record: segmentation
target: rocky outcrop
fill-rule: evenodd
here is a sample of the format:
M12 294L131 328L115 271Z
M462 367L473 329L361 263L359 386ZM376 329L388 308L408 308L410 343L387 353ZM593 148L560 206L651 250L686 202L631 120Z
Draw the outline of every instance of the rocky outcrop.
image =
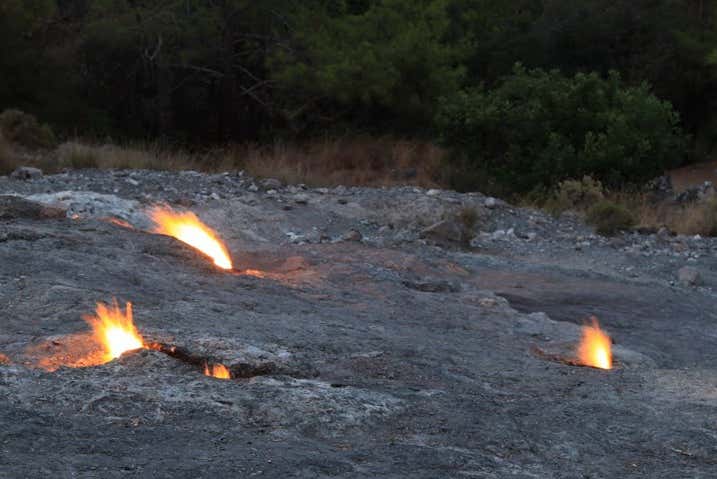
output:
M713 315L717 244L712 238L632 232L610 239L599 237L571 214L558 218L472 194L414 188L310 188L274 185L266 190L244 174L205 175L194 172L97 172L89 170L20 181L0 177L0 365L1 477L402 477L563 478L586 477L709 477L714 468L709 426L717 421L714 393L717 365ZM100 367L59 367L88 328L81 316L114 296L134 304L135 322L146 340L164 346L131 352ZM224 238L236 264L234 271L221 271L180 241L147 232L146 207L159 203L188 207ZM608 371L576 366L575 352L583 323L594 314L614 341L615 369ZM456 241L471 218L431 229L443 242L425 236L426 227L477 209L471 249ZM234 368L237 378L226 381L204 376L196 363L204 359ZM701 286L685 288L695 277L676 273L683 265L697 270ZM50 356L60 365L51 372L38 367L38 359ZM187 354L165 354L174 345ZM117 216L132 226L105 220Z

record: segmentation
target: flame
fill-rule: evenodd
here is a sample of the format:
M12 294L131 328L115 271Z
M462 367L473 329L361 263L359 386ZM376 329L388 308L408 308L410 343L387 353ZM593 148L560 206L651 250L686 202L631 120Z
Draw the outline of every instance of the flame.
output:
M247 269L242 271L242 274L258 278L264 278L267 276L264 272L257 270L251 269Z
M231 379L231 373L227 367L222 364L215 364L211 365L205 364L204 371L204 375L220 379Z
M117 226L118 226L129 229L134 229L134 227L128 222L119 218L113 217L108 217L110 218L106 218L106 221Z
M95 340L102 345L104 352L104 361L108 362L121 356L124 352L141 348L144 344L143 340L133 323L131 303L127 302L125 313L120 308L114 299L113 304L109 307L101 303L97 303L96 316L85 316L84 318L92 328Z
M177 212L167 207L155 207L148 213L155 224L153 232L170 236L184 242L214 259L214 264L220 268L228 270L233 268L232 261L226 248L215 232L199 220L193 212Z
M592 317L592 324L583 326L581 342L577 352L580 363L584 365L607 370L612 369L612 354L611 349L612 343L611 339L605 332L600 329L597 318Z

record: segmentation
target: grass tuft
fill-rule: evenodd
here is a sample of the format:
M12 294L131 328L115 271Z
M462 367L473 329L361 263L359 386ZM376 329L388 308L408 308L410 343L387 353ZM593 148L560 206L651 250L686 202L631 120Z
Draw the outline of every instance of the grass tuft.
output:
M11 173L17 166L16 161L9 143L5 140L2 134L0 132L0 175L5 175Z

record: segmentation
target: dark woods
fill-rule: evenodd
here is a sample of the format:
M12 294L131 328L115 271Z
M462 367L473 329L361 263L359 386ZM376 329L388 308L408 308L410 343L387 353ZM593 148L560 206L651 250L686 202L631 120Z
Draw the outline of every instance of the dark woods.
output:
M585 101L587 110L610 116L615 109L647 107L662 131L679 133L675 121L690 134L698 155L710 151L717 139L717 23L715 2L702 0L515 0L503 3L492 0L78 0L3 0L0 4L0 110L13 107L33 113L65 135L150 139L163 138L179 144L206 144L306 138L336 134L392 134L404 137L448 138L452 147L471 141L444 130L459 127L470 110L489 126L481 132L496 131L503 117L487 118L494 90L498 96L533 98L531 81L503 85L507 77L523 74L537 79L549 71L568 79L579 73L596 73L608 86L583 79L562 86L588 85L595 96L607 88L614 96L593 107L585 94L561 99L542 82L539 93L548 107ZM542 132L522 131L533 155L550 147L567 157L586 150L585 162L598 161L601 153L590 150L582 130L563 132L559 124L552 140ZM629 140L608 129L631 132L638 114L630 112L623 123L598 122L592 143ZM656 95L667 107L620 97L619 90L640 96L645 81L644 95ZM510 134L498 144L467 146L504 155ZM620 84L608 79L612 70L619 72ZM671 154L662 144L660 154ZM549 180L562 177L558 170Z

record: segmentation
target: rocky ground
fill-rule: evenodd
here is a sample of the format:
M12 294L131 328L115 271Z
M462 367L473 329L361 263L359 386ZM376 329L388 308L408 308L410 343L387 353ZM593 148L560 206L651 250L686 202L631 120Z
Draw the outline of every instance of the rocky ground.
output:
M476 194L406 188L378 189L352 188L313 189L257 181L239 174L80 171L51 176L0 177L0 199L0 437L0 478L57 477L475 478L717 478L717 318L714 311L717 278L717 241L707 238L631 233L610 239L597 236L574 216L553 217ZM196 367L155 351L132 352L104 366L48 370L37 367L37 355L59 356L88 329L81 316L114 297L134 303L135 321L145 337L176 345L234 367L269 368L268 373L225 381L204 376ZM190 209L224 236L238 271L223 272L177 240L148 233L147 208L159 202ZM572 366L549 358L571 358L585 318L595 314L614 339L617 367L611 371ZM134 230L106 221L111 217L129 222Z

